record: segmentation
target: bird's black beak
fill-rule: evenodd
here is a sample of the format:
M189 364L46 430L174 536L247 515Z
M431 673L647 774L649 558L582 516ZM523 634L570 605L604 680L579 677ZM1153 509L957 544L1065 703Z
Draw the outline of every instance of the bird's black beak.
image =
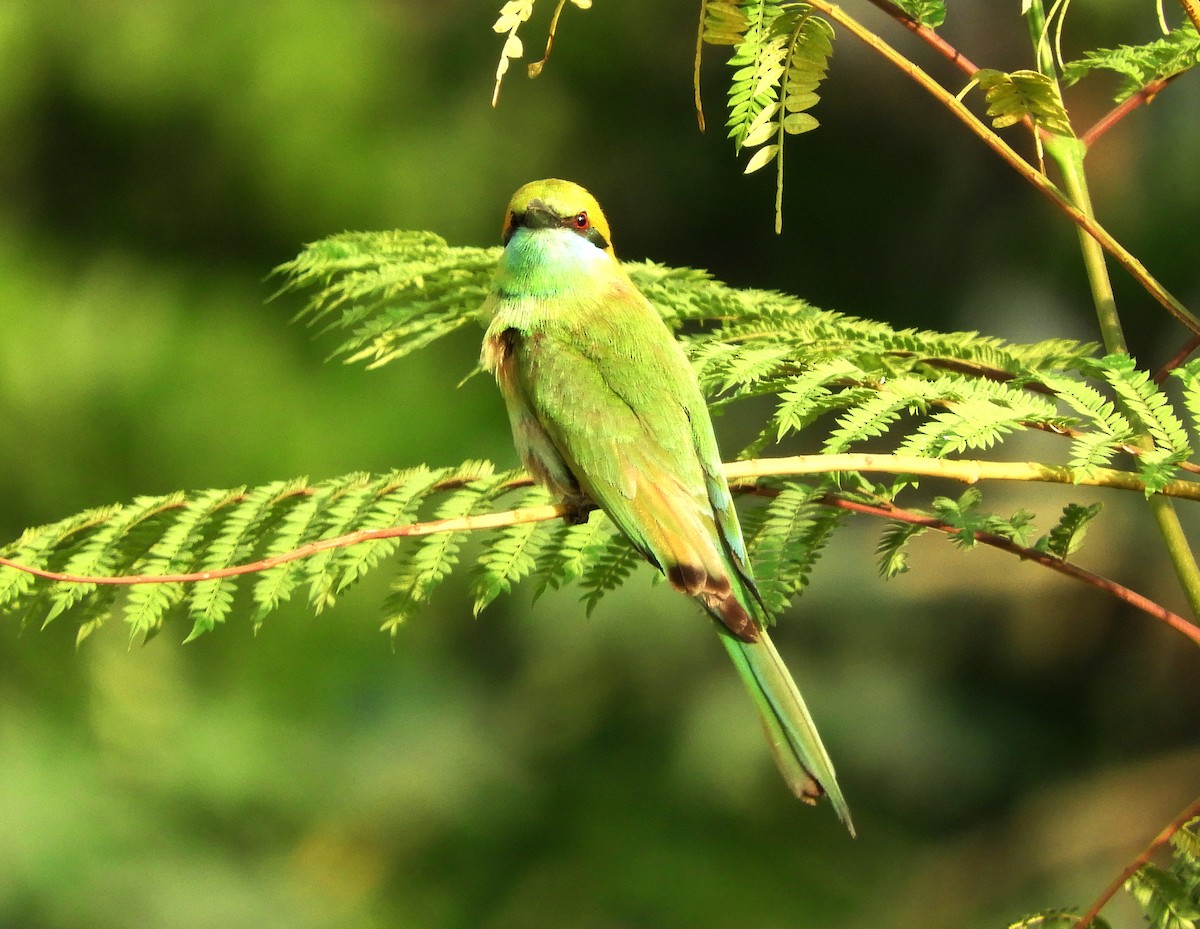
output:
M540 199L532 199L523 213L513 213L511 225L513 229L520 227L535 229L551 228L563 225L561 218L555 213Z

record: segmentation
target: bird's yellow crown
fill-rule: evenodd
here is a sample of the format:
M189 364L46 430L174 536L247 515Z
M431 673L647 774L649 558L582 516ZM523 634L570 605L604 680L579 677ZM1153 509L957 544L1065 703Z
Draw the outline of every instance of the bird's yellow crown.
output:
M569 181L558 179L544 179L527 183L518 189L511 199L505 215L502 237L505 244L518 227L544 228L555 225L570 229L593 242L596 246L615 257L611 242L609 226L597 200L584 187Z

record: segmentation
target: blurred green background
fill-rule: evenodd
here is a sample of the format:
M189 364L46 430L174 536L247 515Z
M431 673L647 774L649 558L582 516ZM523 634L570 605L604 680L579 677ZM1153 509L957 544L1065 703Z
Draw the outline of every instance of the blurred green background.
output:
M690 605L640 575L587 618L570 590L531 604L524 589L473 620L461 577L392 643L378 631L386 571L317 619L297 606L271 618L256 637L242 620L186 646L181 623L141 646L114 621L77 650L69 622L39 629L0 624L0 926L24 929L306 927L966 927L1000 925L1038 907L1089 902L1200 785L1200 686L1195 651L1182 637L1086 588L992 552L958 553L936 538L914 545L912 574L883 584L871 554L880 527L862 522L839 535L777 637L823 729L861 833L849 841L826 806L812 811L787 796L724 654ZM511 71L496 111L488 106L498 49L495 2L6 0L0 8L0 526L5 538L84 508L145 494L486 457L515 465L501 402L484 377L454 388L475 361L479 333L467 333L377 372L322 363L329 346L289 323L295 302L265 303L268 271L312 240L346 229L432 229L458 244L492 244L510 191L538 176L580 180L605 203L620 255L708 268L731 284L788 289L824 306L905 326L976 329L1011 338L1096 337L1073 230L936 106L845 37L838 42L816 132L790 142L784 236L772 235L772 172L744 179L721 130L725 49L710 49L704 72L710 132L696 132L690 84L696 5L610 0L565 12L550 66L537 82ZM1200 305L1200 79L1188 75L1097 145L1090 160L1100 217L1188 304ZM1142 504L1110 494L1083 561L1178 610L1184 608ZM1027 67L1029 49L1016 4L953 3L945 34L983 66ZM1075 4L1066 51L1155 38L1153 5ZM1117 286L1134 350L1149 367L1163 363L1184 339L1119 272ZM1065 502L1101 497L1085 490L987 488L997 510L1032 504L1048 528ZM1082 127L1110 106L1104 79L1068 98ZM862 17L925 62L909 36L863 4ZM552 4L545 0L524 40L539 49ZM1141 923L1125 900L1110 909L1118 927ZM717 422L731 449L737 424Z

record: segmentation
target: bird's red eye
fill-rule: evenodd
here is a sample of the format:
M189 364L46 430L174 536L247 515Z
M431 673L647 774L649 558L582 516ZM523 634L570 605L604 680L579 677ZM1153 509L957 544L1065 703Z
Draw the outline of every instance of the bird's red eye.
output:
M589 228L590 222L586 211L582 211L573 216L573 222L576 228L582 230Z

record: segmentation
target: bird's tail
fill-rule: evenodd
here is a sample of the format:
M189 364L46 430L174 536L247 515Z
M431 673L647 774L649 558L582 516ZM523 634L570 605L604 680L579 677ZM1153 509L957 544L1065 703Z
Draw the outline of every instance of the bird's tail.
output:
M765 630L759 628L757 641L749 642L738 639L718 624L720 636L757 707L773 754L783 777L796 796L808 803L815 803L823 794L828 796L838 817L853 836L855 832L848 807L837 782L833 766L800 693Z

